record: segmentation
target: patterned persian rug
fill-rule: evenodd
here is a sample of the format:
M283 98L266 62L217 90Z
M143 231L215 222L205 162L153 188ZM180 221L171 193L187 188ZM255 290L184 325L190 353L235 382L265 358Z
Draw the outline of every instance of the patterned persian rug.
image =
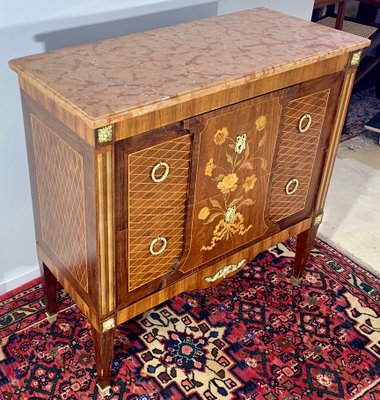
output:
M380 111L380 100L376 98L374 86L370 88L353 94L350 101L349 108L347 116L346 129L343 130L341 138L341 142L345 141L361 134L368 132L364 127L365 123L369 121L376 113Z
M295 241L291 240L259 255L235 276L212 288L185 293L118 327L115 342L115 356L113 362L112 394L107 399L147 400L152 399L177 400L250 399L265 400L347 399L380 400L380 280L320 240L313 252L301 287L293 287L290 280L294 255ZM0 323L2 340L0 350L0 399L15 399L98 399L90 326L88 322L61 288L59 292L61 310L57 322L50 324L43 317L44 303L40 281L36 281L0 298Z

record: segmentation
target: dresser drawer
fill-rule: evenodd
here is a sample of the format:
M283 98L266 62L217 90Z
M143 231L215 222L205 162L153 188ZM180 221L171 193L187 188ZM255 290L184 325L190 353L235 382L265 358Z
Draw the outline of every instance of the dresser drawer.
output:
M120 215L118 227L122 238L117 245L120 251L125 254L123 265L118 266L120 278L125 282L121 290L120 297L125 300L132 292L135 299L140 296L136 291L141 293L152 290L158 286L163 276L167 274L181 257L184 245L184 234L189 180L191 149L191 136L176 128L172 127L164 130L155 132L155 141L146 142L143 137L120 146L118 154L120 162L117 168L122 189L119 194L117 203Z
M312 198L315 194L313 189L318 179L316 165L320 163L323 157L323 150L328 140L327 134L330 130L326 129L331 122L331 115L334 110L329 109L329 104L335 104L334 99L338 93L336 89L341 83L340 75L335 75L322 78L301 85L295 97L289 101L284 111L274 164L268 214L270 220L276 222L302 211L308 212L311 206Z

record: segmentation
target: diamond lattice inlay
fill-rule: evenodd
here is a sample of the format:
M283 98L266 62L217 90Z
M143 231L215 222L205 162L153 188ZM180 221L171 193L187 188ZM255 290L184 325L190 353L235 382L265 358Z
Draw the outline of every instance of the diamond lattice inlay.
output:
M77 152L36 117L31 115L33 146L34 150L37 181L42 239L56 255L84 289L88 290L87 255L86 246L85 215L84 192L83 159Z
M280 145L273 176L273 181L271 193L270 210L270 215L272 220L277 221L304 209L310 184L314 164L319 141L325 116L330 90L328 89L289 102L286 111ZM312 122L310 127L306 132L302 133L298 130L298 125L301 118L306 113L310 114L312 118ZM299 179L299 186L296 192L291 195L286 195L285 188L288 182L294 178Z
M167 273L182 254L183 246L186 198L187 194L191 144L190 137L187 135L129 155L128 174L129 172L128 203L128 262L129 290L133 290ZM169 164L169 175L161 182L157 183L152 180L151 174L152 170L160 161ZM160 255L151 255L150 250L150 243L157 237L164 237L167 241L167 248ZM164 171L161 167L156 175L161 175Z

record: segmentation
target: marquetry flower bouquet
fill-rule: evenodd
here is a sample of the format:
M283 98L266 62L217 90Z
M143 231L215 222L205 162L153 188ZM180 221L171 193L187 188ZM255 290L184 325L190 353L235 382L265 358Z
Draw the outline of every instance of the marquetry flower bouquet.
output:
M259 158L261 168L265 170L268 162L264 159L256 156L257 151L265 142L266 135L263 135L254 154L250 155L249 145L247 141L247 137L245 133L237 136L234 140L230 135L227 127L223 127L214 134L213 140L216 145L226 147L227 169L215 164L213 158L209 159L205 167L205 175L215 182L217 187L223 195L223 201L221 202L214 198L209 200L210 204L202 208L198 214L198 218L206 224L217 223L213 231L213 236L210 245L206 246L202 246L201 250L207 251L213 249L218 241L225 240L229 240L234 234L243 235L253 227L250 223L247 227L243 215L243 209L254 205L255 201L248 193L253 190L258 179L254 173L248 174L245 179L239 178L239 172L244 170L253 171L252 161ZM260 116L255 123L256 131L260 132L266 127L266 116Z

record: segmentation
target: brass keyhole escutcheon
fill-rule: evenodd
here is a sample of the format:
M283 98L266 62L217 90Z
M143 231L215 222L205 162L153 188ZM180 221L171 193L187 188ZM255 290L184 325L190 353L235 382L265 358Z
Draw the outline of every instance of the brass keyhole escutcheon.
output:
M155 165L152 170L151 175L152 180L156 183L160 183L162 182L168 177L170 169L169 164L163 161L161 161ZM161 169L163 169L163 173L162 171L161 175L157 176L157 174Z
M291 195L295 193L297 190L299 186L299 180L295 178L291 178L293 179L289 180L287 184L286 183L285 191L287 195Z
M152 240L152 241L150 245L150 253L153 255L158 255L164 252L167 246L167 240L165 237L161 237L159 236Z
M311 126L312 122L312 118L310 114L306 113L304 114L303 114L299 121L298 128L298 130L302 133L308 131Z

